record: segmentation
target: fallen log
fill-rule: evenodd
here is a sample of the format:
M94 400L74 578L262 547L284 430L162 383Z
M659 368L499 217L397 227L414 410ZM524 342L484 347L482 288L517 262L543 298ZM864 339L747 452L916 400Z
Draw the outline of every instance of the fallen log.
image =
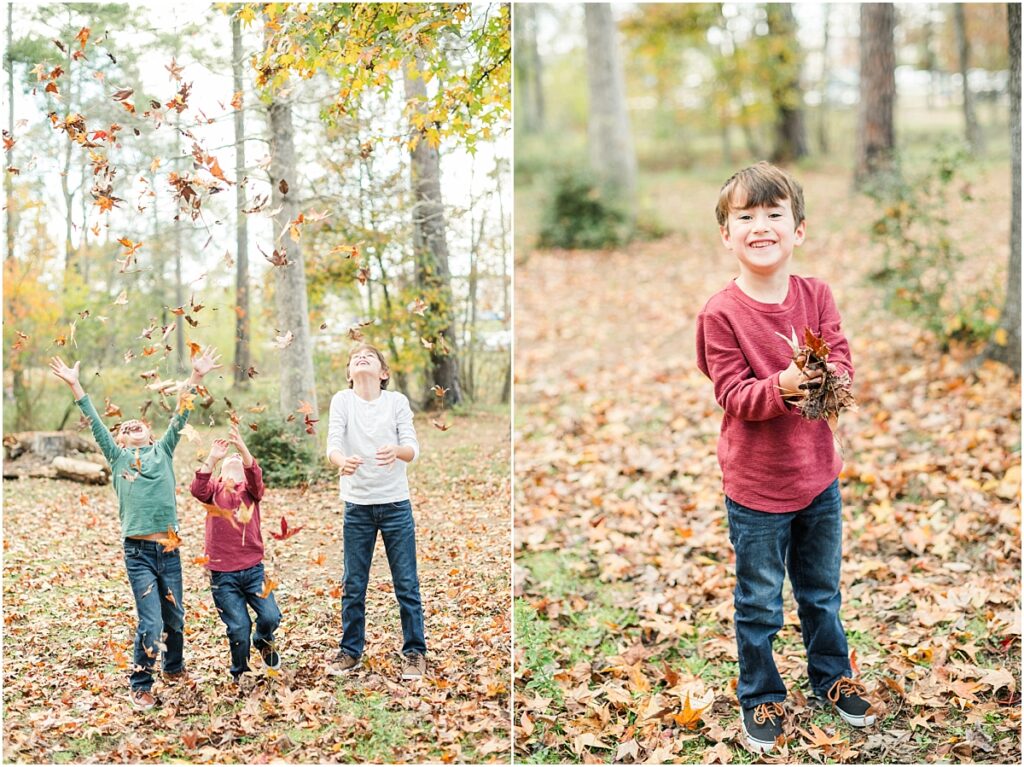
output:
M109 479L110 471L107 466L86 461L59 456L54 458L51 464L58 477L90 484L106 484Z

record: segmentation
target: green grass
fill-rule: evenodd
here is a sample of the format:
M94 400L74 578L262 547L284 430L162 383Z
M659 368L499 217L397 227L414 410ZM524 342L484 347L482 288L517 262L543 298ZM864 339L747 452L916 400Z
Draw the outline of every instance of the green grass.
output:
M365 739L357 745L353 752L347 755L337 754L340 761L349 761L353 757L359 761L369 761L386 762L395 761L395 752L408 742L409 722L406 715L387 709L388 700L381 694L371 694L358 698L351 697L343 681L338 683L337 696L338 708L340 713L354 716L366 722L374 737Z

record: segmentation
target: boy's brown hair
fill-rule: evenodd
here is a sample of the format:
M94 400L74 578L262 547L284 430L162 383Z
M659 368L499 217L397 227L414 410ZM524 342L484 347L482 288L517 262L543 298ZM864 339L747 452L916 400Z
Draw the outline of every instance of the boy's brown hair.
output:
M805 220L804 202L802 188L789 174L780 168L763 160L736 173L725 182L721 189L715 212L720 227L726 227L730 211L740 208L773 205L782 200L789 200L793 213L795 225L799 226Z
M387 373L388 377L381 380L380 385L382 389L386 389L390 380L390 369L382 353L375 347L369 344L363 343L357 345L350 350L346 367L346 371L350 364L353 356L360 351L368 350L373 352L380 362L383 372ZM354 382L349 378L349 387L353 388Z

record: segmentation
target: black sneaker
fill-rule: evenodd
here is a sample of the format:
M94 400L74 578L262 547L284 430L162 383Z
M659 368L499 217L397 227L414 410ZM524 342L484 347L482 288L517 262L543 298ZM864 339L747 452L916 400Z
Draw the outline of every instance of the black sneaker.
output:
M842 677L832 685L827 694L828 699L834 706L843 720L854 727L865 727L874 723L876 718L870 703L862 697L867 694L866 687L861 683L846 677Z
M743 708L741 722L747 745L750 750L755 753L764 753L770 751L775 745L777 740L783 733L783 718L785 713L781 703L765 703L749 708Z
M264 647L260 649L261 656L266 668L273 670L279 669L281 665L281 660L278 652L272 647Z

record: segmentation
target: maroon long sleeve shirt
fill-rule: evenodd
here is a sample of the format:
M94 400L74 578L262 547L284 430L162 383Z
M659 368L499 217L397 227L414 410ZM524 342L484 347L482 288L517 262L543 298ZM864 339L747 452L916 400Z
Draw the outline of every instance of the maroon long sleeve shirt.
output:
M265 555L260 523L260 504L264 491L261 469L254 459L252 466L244 469L245 483L238 485L218 479L213 479L210 473L196 471L191 487L191 493L199 501L218 510L236 512L230 519L208 512L205 523L205 548L208 559L207 568L219 572L234 572L252 567L260 563ZM252 509L251 518L244 524L237 518L237 511L244 506Z
M718 448L725 495L745 507L766 512L789 512L803 509L837 477L843 464L826 421L809 421L783 401L779 383L780 373L791 363L792 349L774 333L790 337L794 329L800 339L806 327L820 334L831 346L829 362L853 376L849 345L841 329L841 319L828 285L819 280L791 275L788 293L782 304L767 304L754 300L733 282L710 298L697 319L696 345L698 368L712 380L716 399L724 411Z

